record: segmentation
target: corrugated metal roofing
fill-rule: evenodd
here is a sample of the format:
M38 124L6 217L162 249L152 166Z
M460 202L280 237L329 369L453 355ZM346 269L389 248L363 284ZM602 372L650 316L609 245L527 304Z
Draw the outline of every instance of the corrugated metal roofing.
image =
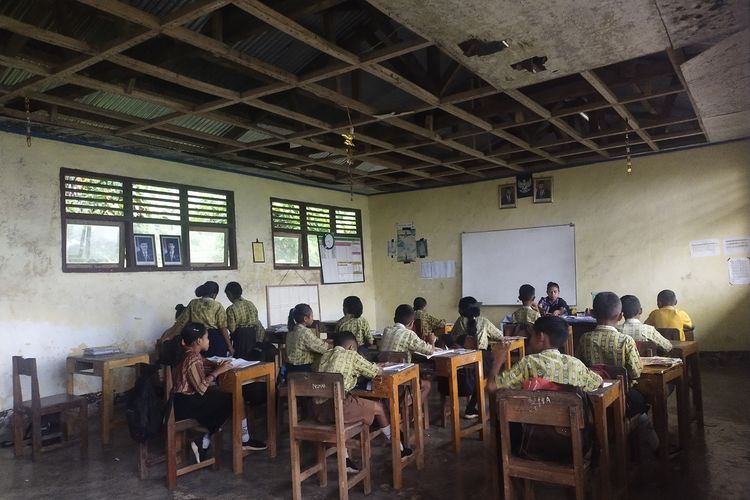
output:
M10 88L32 77L34 75L30 73L21 69L12 68L8 67L0 74L0 86Z
M237 141L247 143L268 139L272 137L272 136L265 134L253 129L247 131L238 138L237 137Z
M174 124L189 129L207 134L218 136L222 136L232 128L232 125L200 116L193 115L191 116L185 116L177 119L172 122Z
M149 13L150 14L162 17L178 9L194 2L194 0L127 0L127 3L134 7Z
M86 104L148 120L156 118L174 112L172 109L143 101L135 98L124 96L111 94L101 91L97 91L77 99L76 101Z

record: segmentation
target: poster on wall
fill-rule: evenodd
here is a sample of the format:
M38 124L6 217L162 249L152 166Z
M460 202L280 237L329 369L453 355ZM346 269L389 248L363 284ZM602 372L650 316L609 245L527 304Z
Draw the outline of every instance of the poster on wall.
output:
M695 240L690 242L690 253L691 257L698 257L719 256L721 251L719 239L705 239L703 240Z
M723 239L724 253L727 255L750 255L750 236L737 236L735 237L726 237Z
M399 224L397 227L397 261L400 262L407 263L414 262L417 258L416 235L416 230L413 225Z
M727 260L729 275L729 279L730 285L750 285L750 257L745 257L743 258L731 258Z

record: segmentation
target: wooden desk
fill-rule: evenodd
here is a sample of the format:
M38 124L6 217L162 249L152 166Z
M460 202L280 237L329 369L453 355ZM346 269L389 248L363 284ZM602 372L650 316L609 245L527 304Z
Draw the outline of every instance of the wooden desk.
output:
M74 379L75 374L100 377L102 381L101 428L103 445L108 445L111 437L112 418L114 399L111 371L117 368L134 366L140 363L150 363L149 355L145 353L122 353L118 354L95 356L74 356L68 357L66 362L67 382L67 393L73 396L75 384Z
M620 380L604 380L605 383L612 384L607 387L603 387L587 394L592 404L594 416L594 425L596 433L600 459L599 470L601 490L600 494L603 499L611 498L611 483L610 479L611 463L610 457L613 456L619 482L622 487L627 488L626 462L625 403L624 389ZM615 436L614 443L615 449L610 453L608 434L608 420L607 409L612 407Z
M245 404L242 391L243 385L255 382L266 382L267 432L267 445L270 458L275 458L277 453L277 424L275 415L276 401L276 364L271 362L263 362L246 368L231 370L219 376L217 383L219 389L232 395L233 412L232 417L232 452L233 460L232 465L234 474L241 474L243 470L243 458L252 452L242 450L242 432L241 423L245 415Z
M699 350L697 341L671 341L674 350L669 354L675 357L680 357L685 365L686 374L689 388L692 395L692 404L695 418L700 428L704 427L702 396L702 391L699 361Z
M449 381L449 393L451 400L451 424L453 446L456 453L460 452L461 437L478 432L482 441L488 442L487 423L488 417L485 405L485 383L483 371L482 356L481 351L469 351L467 352L455 352L431 358L435 363L435 375L447 377ZM479 421L465 428L461 428L460 423L459 400L457 374L458 368L469 368L473 366L476 371L477 389L478 393L477 408L479 412Z
M504 365L504 370L506 371L510 370L512 361L511 353L517 349L519 354L519 360L525 356L525 337L504 337L504 340L489 340L490 350L493 345L500 343L506 344L508 348L506 356L506 361Z
M384 371L382 376L372 379L372 390L355 390L351 393L358 397L374 399L387 399L391 421L392 435L391 439L393 484L394 489L402 489L402 470L412 462L416 462L417 469L422 469L424 462L424 449L422 421L422 410L419 380L419 366L411 363L408 368L398 371ZM398 390L401 385L408 385L411 389L414 411L415 448L412 455L402 460L400 447L401 441L400 434L401 422ZM403 421L404 429L405 447L409 447L409 421ZM408 411L405 412L408 417Z
M676 384L679 436L679 446L684 448L689 438L689 431L687 395L687 386L685 382L683 364L681 363L670 367L658 366L644 366L638 382L637 388L646 398L652 406L652 410L655 429L660 441L659 448L659 456L663 466L667 467L669 456L669 445L667 399L668 392L667 384L671 382Z

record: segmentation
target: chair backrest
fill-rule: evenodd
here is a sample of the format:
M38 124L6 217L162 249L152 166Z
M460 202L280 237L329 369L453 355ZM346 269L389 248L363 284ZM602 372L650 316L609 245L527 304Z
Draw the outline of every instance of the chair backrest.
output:
M687 329L689 328L683 328L684 335L686 341L693 341L695 338L694 334L694 330L693 328Z
M424 333L422 327L422 320L420 319L415 319L413 323L413 325L412 330L416 333L418 337L422 338L424 337Z
M582 429L585 424L583 403L580 397L575 393L552 391L530 391L501 389L495 394L498 410L498 417L506 422L514 422L558 427Z
M321 335L321 322L318 320L314 320L312 324L309 327L313 332L316 336L320 337Z
M673 328L657 328L657 331L668 340L680 340L680 333L679 329Z
M526 323L507 323L503 325L503 335L508 337L517 336L526 337L526 338L530 337L533 330L533 325Z
M334 415L337 426L343 425L343 404L344 394L343 375L338 373L293 372L287 375L289 406L288 404L290 426L293 427L299 423L299 418L296 400L301 397L331 398L334 406Z
M650 341L636 341L636 345L640 356L655 356L659 352L659 348L654 342Z
M466 335L465 339L464 340L463 347L467 349L471 349L475 350L478 348L477 337L473 335Z
M36 362L36 358L24 358L20 356L12 356L13 374L13 384L14 408L20 408L23 402L22 387L20 377L22 375L31 377L32 408L37 409L41 406Z
M406 362L407 358L407 354L403 352L391 351L380 351L377 356L377 362L385 362L402 363Z

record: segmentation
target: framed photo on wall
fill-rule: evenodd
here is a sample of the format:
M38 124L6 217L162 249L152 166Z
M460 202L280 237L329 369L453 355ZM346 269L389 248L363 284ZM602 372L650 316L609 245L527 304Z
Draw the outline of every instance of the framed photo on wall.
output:
M156 266L155 245L155 236L152 234L133 234L133 243L135 259L135 265L144 267L149 266Z
M553 181L552 177L542 177L534 179L534 203L551 203L553 200Z
M163 262L164 266L179 266L183 265L181 246L181 236L171 235L160 235L160 240Z
M512 208L516 208L516 187L515 182L511 184L498 185L499 205L500 209Z
M265 259L264 244L258 240L254 241L256 242L252 242L252 246L253 262L256 263L264 263Z

